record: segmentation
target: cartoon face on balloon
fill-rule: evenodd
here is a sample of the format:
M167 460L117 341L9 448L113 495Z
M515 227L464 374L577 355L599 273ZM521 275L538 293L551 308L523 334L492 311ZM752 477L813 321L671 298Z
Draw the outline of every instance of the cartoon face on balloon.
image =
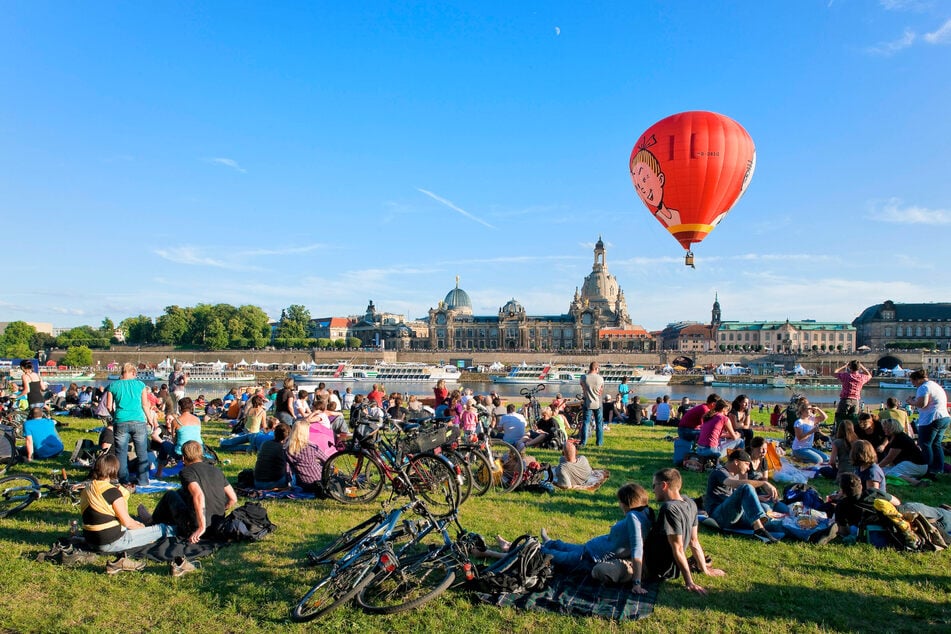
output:
M667 227L681 224L680 215L677 210L667 208L663 203L665 176L655 155L645 148L641 148L631 160L630 169L633 184L640 198L652 211L657 219Z

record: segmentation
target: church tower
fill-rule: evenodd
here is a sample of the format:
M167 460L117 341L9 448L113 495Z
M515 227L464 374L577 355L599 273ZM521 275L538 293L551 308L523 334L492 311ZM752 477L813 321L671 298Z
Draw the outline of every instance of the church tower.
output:
M721 323L721 310L720 305L718 299L718 294L715 293L715 300L713 304L711 315L711 329L714 333L717 331L719 326Z

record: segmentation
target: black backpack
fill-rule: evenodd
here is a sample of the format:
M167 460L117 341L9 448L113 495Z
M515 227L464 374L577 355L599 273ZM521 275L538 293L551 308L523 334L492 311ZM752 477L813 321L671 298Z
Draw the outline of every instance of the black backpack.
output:
M480 572L473 582L475 591L496 594L505 592L514 593L524 593L542 590L553 575L551 556L542 553L540 543L535 537L526 534L519 537L513 541L506 556Z
M233 511L219 524L216 532L218 538L231 541L259 541L278 528L269 519L266 509L258 502L247 502Z
M15 431L13 427L4 425L0 425L0 465L10 466L19 462L20 458L17 449Z

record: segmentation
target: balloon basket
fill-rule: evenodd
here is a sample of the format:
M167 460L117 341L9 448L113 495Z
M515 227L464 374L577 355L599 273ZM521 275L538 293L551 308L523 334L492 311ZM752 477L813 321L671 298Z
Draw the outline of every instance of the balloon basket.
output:
M694 255L692 251L688 251L685 256L685 266L688 266L695 269L694 262Z

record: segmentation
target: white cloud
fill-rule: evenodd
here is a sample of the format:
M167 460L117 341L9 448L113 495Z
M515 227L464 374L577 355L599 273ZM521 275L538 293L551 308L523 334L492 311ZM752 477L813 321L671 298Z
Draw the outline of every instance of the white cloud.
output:
M210 163L226 166L238 172L243 173L247 173L247 170L241 167L235 159L217 157L215 158L209 158L205 160Z
M430 191L420 188L415 188L420 192L466 217L483 225L494 230L496 228L487 222L477 217L465 210L457 206L449 200L445 199Z
M268 256L275 256L305 253L310 252L326 248L326 245L318 243L297 247L290 247L279 249L251 249L239 252L239 254L245 257Z
M206 256L207 249L198 247L188 246L182 246L163 249L155 249L154 253L165 259L175 263L196 266L202 266L218 268L230 270L253 270L257 267L250 267L246 265Z
M924 40L930 44L946 44L951 43L951 19L949 19L938 29L933 32L924 34L923 36Z
M915 32L910 29L906 28L901 37L888 42L883 42L871 47L867 48L866 51L871 54L885 56L890 56L913 45L916 38Z
M872 211L869 215L871 219L885 222L902 224L945 225L951 224L951 210L941 209L930 209L913 205L905 206L900 198L891 198L878 209Z

